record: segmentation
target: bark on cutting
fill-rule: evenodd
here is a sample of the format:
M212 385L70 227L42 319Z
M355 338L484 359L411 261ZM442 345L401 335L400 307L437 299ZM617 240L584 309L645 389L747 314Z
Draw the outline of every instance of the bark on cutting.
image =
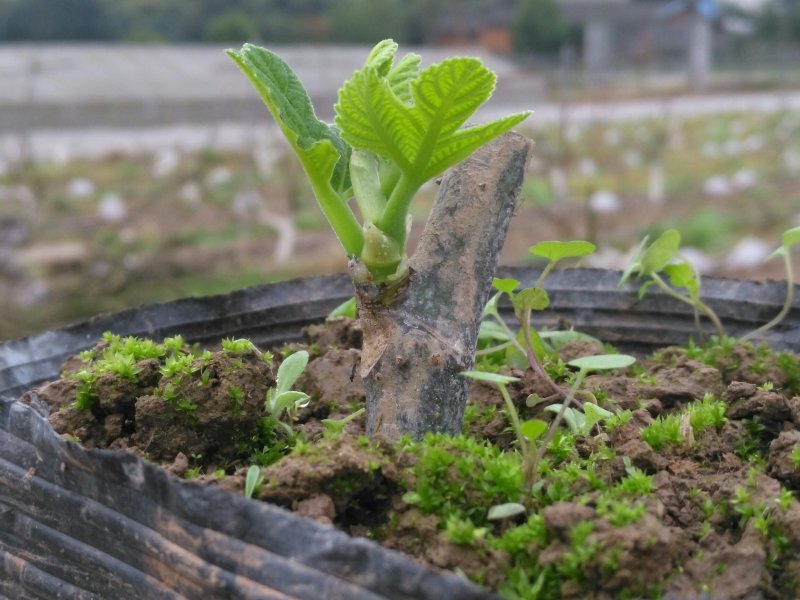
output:
M531 145L527 138L511 132L485 146L445 175L438 196L415 253L410 257L407 279L393 286L364 283L355 285L364 334L361 369L367 391L367 429L370 436L380 435L391 440L407 433L418 439L430 431L456 434L461 431L468 381L458 373L472 368L480 318L491 287L491 281L517 201Z

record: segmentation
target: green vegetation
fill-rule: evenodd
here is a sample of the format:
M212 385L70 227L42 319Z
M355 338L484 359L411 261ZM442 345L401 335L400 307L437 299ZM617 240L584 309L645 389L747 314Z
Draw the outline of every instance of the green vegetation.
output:
M655 450L660 450L670 445L679 445L686 441L686 437L689 431L695 436L707 429L719 430L725 420L725 413L727 406L724 401L716 399L708 393L702 400L691 403L680 412L658 417L648 425L641 430L641 437ZM687 422L691 427L685 427Z
M278 370L276 382L276 386L268 390L264 406L265 412L280 424L290 436L293 434L292 425L298 410L308 405L310 398L306 393L292 389L308 363L309 355L307 351L302 350L285 357Z
M305 43L312 42L369 43L377 38L392 37L404 43L421 44L436 42L444 32L442 22L455 12L467 13L475 17L515 9L517 1L477 0L407 0L307 0L287 2L283 0L230 0L222 3L211 0L195 0L190 4L180 0L71 0L69 4L59 3L53 4L47 0L1 0L0 5L0 38L8 40L108 40L142 42L237 42L261 40L271 43ZM520 50L537 49L552 53L565 38L567 31L556 3L549 0L540 8L537 1L520 3L510 25L517 34L517 46ZM551 23L551 28L542 28L541 23Z
M674 229L666 231L651 244L647 246L648 238L644 239L639 250L623 274L620 282L621 286L632 274L647 279L639 288L639 296L643 297L650 286L655 285L669 296L689 305L695 310L695 314L701 313L711 320L717 334L720 338L725 336L723 325L714 311L700 299L700 276L691 263L681 256L679 251L681 239L680 232ZM662 273L668 277L671 286L661 277ZM680 288L686 291L682 294L673 288Z
M246 44L241 51L228 53L253 83L301 162L321 208L349 257L360 260L367 272L354 275L356 282L398 280L406 276L405 255L411 203L422 185L524 120L530 113L520 113L477 126L461 127L492 94L496 76L477 59L456 57L420 70L421 57L411 52L394 64L398 44L386 39L374 47L361 70L355 72L339 91L334 127L317 119L305 88L286 62L269 50ZM362 220L360 224L347 202L354 195Z

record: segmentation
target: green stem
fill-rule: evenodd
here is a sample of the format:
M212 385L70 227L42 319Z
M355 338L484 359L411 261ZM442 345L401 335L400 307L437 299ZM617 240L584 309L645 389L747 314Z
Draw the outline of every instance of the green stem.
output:
M505 349L512 345L511 341L505 342L501 344L480 350L476 350L475 355L478 356L482 356L489 355L494 353Z
M404 174L398 180L383 212L376 224L386 235L398 243L401 248L405 248L407 233L406 217L411 203L419 185Z
M533 478L531 482L531 487L535 482L535 477L538 466L554 436L555 432L563 419L566 411L576 394L579 388L589 371L586 369L581 369L578 373L556 417L552 422L543 441L537 450L531 466Z
M793 267L791 263L790 252L787 250L784 254L784 261L787 277L787 290L784 304L780 312L770 321L742 337L740 341L745 342L760 336L780 323L789 313L793 304L794 298Z
M506 388L505 384L499 383L498 386L504 399L506 405L506 409L513 428L518 440L523 457L527 456L528 442L526 436L522 433L520 420L515 405L514 405Z
M530 351L517 340L515 335L500 316L498 312L495 310L487 313L493 317L509 336L509 342L526 357L532 370L550 386L552 391L556 394L561 392L560 388L556 385L545 371L541 367L532 351ZM524 330L524 323L522 325Z
M522 431L518 413L504 384L498 384L506 406L506 410L519 444L520 450L523 460L523 486L526 494L533 484L535 477L535 468L536 464L531 455L531 447L527 438Z
M712 309L699 299L692 299L684 296L674 290L656 273L652 273L650 276L660 289L673 298L698 309L710 319L716 331L717 335L721 338L725 337L725 333L724 328L717 315Z
M535 283L534 287L542 287L543 283L556 263L555 261L550 261L545 267Z
M360 256L363 248L364 240L362 229L346 202L335 192L328 181L318 175L314 175L312 170L306 169L316 198L332 229L349 256Z
M523 351L531 367L548 385L554 394L560 394L561 390L544 370L541 366L537 357L531 341L533 335L530 324L531 310L527 309L521 316L523 317L520 322L523 333L524 343L524 347Z

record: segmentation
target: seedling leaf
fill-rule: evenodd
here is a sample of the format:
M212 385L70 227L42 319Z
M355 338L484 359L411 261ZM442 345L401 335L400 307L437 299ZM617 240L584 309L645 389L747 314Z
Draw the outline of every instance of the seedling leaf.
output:
M516 312L518 317L524 312L530 310L544 310L549 306L550 302L547 292L542 288L535 287L533 288L526 288L517 293L512 296L512 303Z
M636 360L633 356L621 354L606 354L602 355L582 357L569 361L568 365L581 370L591 371L620 369L632 365Z
M594 425L605 419L613 416L613 413L591 402L584 402L583 409L586 418L585 427L586 429L584 433L588 433Z
M510 337L506 329L505 329L497 323L493 321L482 321L480 325L478 337L481 340L490 340L504 342L509 341Z
M570 241L566 242L558 241L547 241L536 244L528 249L533 254L544 258L553 263L565 258L581 257L586 256L594 252L596 247L593 243L586 241Z
M512 294L516 288L520 285L520 281L514 279L510 279L494 278L492 282L493 287L499 291L504 292L508 294Z
M328 320L337 317L344 317L355 318L357 315L357 306L355 297L352 297L335 308L327 315Z
M534 441L543 435L547 431L548 425L546 422L538 419L531 419L520 423L520 430L530 441Z
M495 505L490 508L487 514L487 520L499 520L513 517L526 512L524 505L517 503L503 503L505 504Z
M557 349L568 343L576 341L582 341L595 342L598 346L602 346L602 342L594 337L579 331L569 330L546 330L538 332L540 338L549 343L553 349Z
M278 395L288 392L302 373L308 363L309 355L307 351L303 350L294 353L284 359L278 370L276 385L276 391Z
M667 264L675 258L679 256L679 250L681 238L680 234L676 229L671 229L664 232L650 247L646 249L641 259L640 274L647 276L662 271Z
M490 383L506 385L511 383L518 382L520 378L481 371L464 371L459 374L475 380Z
M785 248L789 249L794 246L800 243L800 227L796 227L790 229L783 232L782 237L782 244Z
M586 418L584 414L568 406L563 413L563 418L572 432L576 434L580 434L584 431L586 420ZM562 410L562 404L558 403L547 406L544 410L557 414Z
M246 476L244 492L244 496L249 499L250 499L263 481L263 476L258 465L251 465L246 472Z
M669 264L664 267L664 272L670 279L671 284L676 287L681 287L686 289L691 297L695 298L699 296L700 286L695 270L690 263L684 261L679 263Z

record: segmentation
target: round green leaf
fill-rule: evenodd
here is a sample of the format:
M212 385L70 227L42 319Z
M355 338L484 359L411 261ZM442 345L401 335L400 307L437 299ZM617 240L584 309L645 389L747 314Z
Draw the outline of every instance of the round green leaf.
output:
M505 385L519 381L519 378L499 374L480 371L464 371L459 374L478 381Z
M554 263L565 258L581 257L586 256L594 252L596 247L592 242L577 240L568 242L556 241L549 241L541 242L529 248L529 250L532 254L546 258L550 262Z
M792 247L800 243L800 227L795 227L783 232L782 237L782 245L787 249Z
M589 356L578 358L568 362L568 365L578 369L587 371L620 369L632 365L636 360L633 356L621 354L604 354L606 355Z
M660 272L670 261L679 256L679 250L681 239L680 233L675 229L671 229L664 232L644 253L641 259L640 273L644 275L649 275Z
M499 291L507 293L512 294L515 289L519 286L520 282L515 279L510 279L494 278L492 282L493 287Z
M546 431L548 427L548 423L538 419L530 419L520 424L520 430L525 437L532 441L534 441L543 435Z
M489 509L487 516L487 520L499 520L519 515L520 514L524 514L526 510L522 504L516 503L506 503L493 506Z
M550 300L546 291L542 288L533 287L535 288L526 288L515 294L512 298L512 303L516 312L521 313L526 310L545 310L550 304Z

